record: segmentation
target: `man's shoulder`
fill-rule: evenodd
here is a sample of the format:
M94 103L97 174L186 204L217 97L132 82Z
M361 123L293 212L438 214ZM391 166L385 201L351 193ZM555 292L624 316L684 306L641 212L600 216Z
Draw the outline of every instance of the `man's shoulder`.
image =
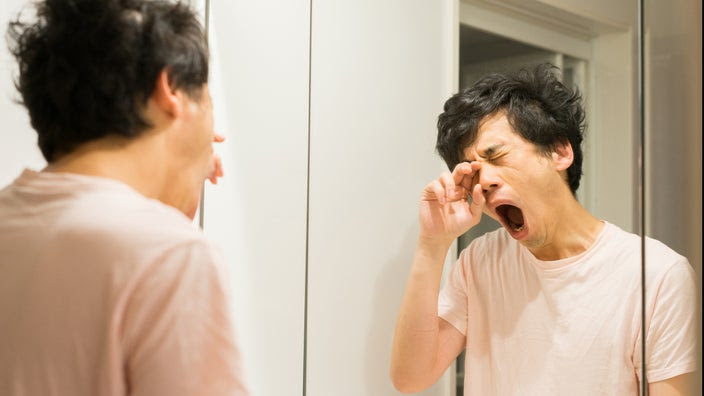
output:
M686 281L694 276L694 271L687 258L683 256L662 242L656 239L646 237L645 252L645 258L646 278L656 282L660 282L668 276L681 279L675 282Z
M474 239L469 245L472 249L485 250L494 250L498 248L505 248L513 246L518 246L518 242L510 236L510 235L503 227L499 227L498 229L484 233L484 234Z
M624 230L610 223L610 232L606 235L607 239L601 257L610 263L610 267L614 267L617 263L624 273L639 274L642 270L644 264L646 272L645 277L651 289L656 287L668 276L682 279L683 281L691 277L693 269L686 258L664 243L656 239L649 237L645 238L644 245L641 236ZM646 252L643 257L643 248Z
M112 192L98 192L91 194L87 194L79 200L69 212L77 210L82 212L66 225L76 232L91 233L110 239L116 243L134 247L143 246L172 246L176 244L204 242L205 239L201 231L181 212L156 200L147 198L136 193L132 194L116 194Z
M627 250L640 259L641 255L641 250L645 247L645 254L646 262L651 268L668 267L678 262L687 262L686 258L664 243L654 238L646 236L644 245L640 235L626 231L615 225L611 224L606 225L610 228L609 232L606 236L613 247L617 247L623 250Z
M646 259L650 258L659 259L665 259L669 261L686 261L686 258L664 243L656 239L650 237L646 237L646 242L645 246L646 252Z
M115 180L73 175L49 175L30 173L5 192L7 196L4 212L7 219L14 219L14 229L29 238L35 243L70 254L64 247L74 247L99 257L122 257L132 259L169 250L180 245L207 244L202 233L183 213L157 200L146 197L130 187Z
M108 279L111 284L124 285L147 274L158 279L185 273L187 271L201 271L207 275L223 262L220 251L207 240L201 230L179 211L158 201L146 197L126 186L105 181L91 182L86 186L81 182L53 183L49 185L34 184L23 186L14 185L0 194L0 248L7 257L13 257L14 268L29 267L44 268L43 273L48 274L57 271L88 275L93 279Z
M87 215L63 227L62 236L57 236L52 242L64 246L84 246L83 251L74 255L59 246L58 250L69 257L81 257L83 263L92 262L114 277L122 279L143 279L150 278L168 283L178 282L183 276L198 277L220 271L223 261L221 253L189 219L177 210L161 203L141 196L125 197L109 197L104 194L100 194L94 197L85 197L86 202L102 198L100 208L92 207ZM121 198L115 202L104 202L113 198Z
M466 263L487 263L498 264L507 260L513 262L520 258L520 244L508 234L504 228L501 227L495 230L487 232L471 241L467 247L461 253L461 259Z

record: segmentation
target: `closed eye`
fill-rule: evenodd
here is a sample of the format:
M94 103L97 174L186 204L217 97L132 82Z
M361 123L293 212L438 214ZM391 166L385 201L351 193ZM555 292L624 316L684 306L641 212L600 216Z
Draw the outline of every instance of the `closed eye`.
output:
M495 164L499 164L503 162L507 153L500 153L502 154L495 155L487 159L487 162Z

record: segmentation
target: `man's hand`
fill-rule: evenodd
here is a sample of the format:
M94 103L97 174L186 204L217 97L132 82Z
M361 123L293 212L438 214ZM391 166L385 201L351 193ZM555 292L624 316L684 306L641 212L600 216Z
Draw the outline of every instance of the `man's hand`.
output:
M466 337L445 320L438 317L438 297L443 264L449 247L456 238L479 222L485 203L482 187L478 183L481 163L465 163L457 164L452 173L447 172L426 186L422 194L420 208L420 234L404 297L396 326L392 348L390 376L395 388L405 393L421 391L434 383L464 348ZM472 202L468 201L470 193Z
M452 173L446 172L438 179L433 181L426 186L421 196L420 213L420 239L448 244L472 227L480 221L485 200L481 187L477 182L481 164L477 162L464 162L457 165ZM468 200L471 191L471 205Z
M211 164L210 171L207 177L206 177L213 185L217 184L218 179L224 175L221 158L217 153L213 153L211 160ZM215 133L213 140L216 143L220 143L225 140L225 136Z

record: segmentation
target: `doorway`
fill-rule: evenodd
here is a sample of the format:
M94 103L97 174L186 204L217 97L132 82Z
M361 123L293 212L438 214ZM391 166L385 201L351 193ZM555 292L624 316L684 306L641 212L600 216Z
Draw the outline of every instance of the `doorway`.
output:
M460 24L459 55L459 89L462 90L470 87L484 75L491 72L512 73L524 69L529 70L542 63L549 63L555 66L561 71L560 76L563 83L569 87L575 87L585 96L588 85L586 79L586 61L563 53L542 48L499 35L481 30L464 24ZM458 241L458 254L470 244L472 240L488 232L498 229L502 226L489 216L483 215L479 224L472 228L460 237ZM457 359L455 367L456 382L456 396L464 396L464 369L465 351Z

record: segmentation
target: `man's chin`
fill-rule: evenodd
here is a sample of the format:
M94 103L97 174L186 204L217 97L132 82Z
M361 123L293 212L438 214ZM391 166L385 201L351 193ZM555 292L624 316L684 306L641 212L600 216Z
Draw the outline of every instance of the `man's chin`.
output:
M200 184L193 188L194 193L190 195L189 199L183 202L179 210L190 219L193 220L199 208L201 196L201 192L202 184Z
M194 220L196 214L198 209L198 205L197 203L194 207L184 211L183 212L190 220Z

